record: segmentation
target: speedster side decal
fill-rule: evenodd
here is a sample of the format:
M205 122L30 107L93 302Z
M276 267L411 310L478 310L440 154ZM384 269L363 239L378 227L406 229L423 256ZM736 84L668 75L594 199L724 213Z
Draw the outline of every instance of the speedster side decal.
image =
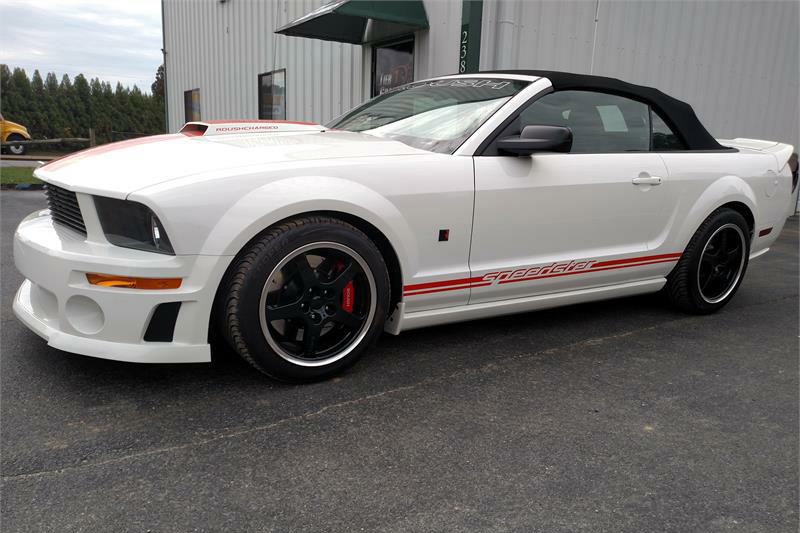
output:
M658 255L602 261L590 260L577 260L556 262L542 265L489 272L481 276L409 285L404 287L404 296L409 296L480 287L499 284L530 281L554 277L602 271L614 269L635 267L666 262L676 262L681 257L682 253L671 253Z

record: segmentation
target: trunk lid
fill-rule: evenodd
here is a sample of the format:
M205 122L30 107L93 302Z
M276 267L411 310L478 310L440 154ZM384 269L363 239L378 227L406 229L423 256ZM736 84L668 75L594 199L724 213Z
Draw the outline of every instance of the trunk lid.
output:
M744 138L736 138L729 140L719 139L718 142L724 146L735 148L746 151L753 151L772 154L776 161L776 171L781 171L787 164L794 151L793 145L773 141Z

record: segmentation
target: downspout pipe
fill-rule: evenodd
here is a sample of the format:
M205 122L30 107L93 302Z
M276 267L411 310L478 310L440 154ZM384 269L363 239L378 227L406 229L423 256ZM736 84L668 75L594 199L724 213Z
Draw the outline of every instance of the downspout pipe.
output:
M168 99L167 72L167 54L165 42L165 0L161 0L162 30L162 59L164 67L163 74L164 91L165 127L166 133L170 132L169 122Z

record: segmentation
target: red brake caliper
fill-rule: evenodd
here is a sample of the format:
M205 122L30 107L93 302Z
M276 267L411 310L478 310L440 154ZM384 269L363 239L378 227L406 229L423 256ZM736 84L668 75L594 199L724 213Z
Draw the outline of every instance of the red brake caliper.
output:
M353 309L354 295L354 286L352 280L346 284L342 291L342 309L348 313L352 313Z
M349 313L353 313L354 295L354 287L352 279L345 286L342 291L342 301L341 305L343 310ZM340 260L335 263L335 270L337 273L344 270L344 262Z

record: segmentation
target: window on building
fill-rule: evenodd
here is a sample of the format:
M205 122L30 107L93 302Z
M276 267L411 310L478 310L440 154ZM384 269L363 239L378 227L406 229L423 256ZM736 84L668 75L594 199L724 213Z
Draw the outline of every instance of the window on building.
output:
M412 82L414 78L414 41L413 37L373 47L372 62L372 97L383 94L393 88Z
M519 130L528 125L553 125L569 127L573 133L572 153L593 153L639 151L648 151L650 147L650 111L648 105L631 99L605 93L589 91L561 91L548 94L532 103L520 115Z
M286 120L286 69L281 69L258 75L258 95L259 119Z
M199 89L193 89L184 92L185 122L197 121L201 120L200 109L200 96Z
M660 116L656 112L651 110L652 135L651 148L654 151L664 151L685 150L686 146L680 138L672 130Z

